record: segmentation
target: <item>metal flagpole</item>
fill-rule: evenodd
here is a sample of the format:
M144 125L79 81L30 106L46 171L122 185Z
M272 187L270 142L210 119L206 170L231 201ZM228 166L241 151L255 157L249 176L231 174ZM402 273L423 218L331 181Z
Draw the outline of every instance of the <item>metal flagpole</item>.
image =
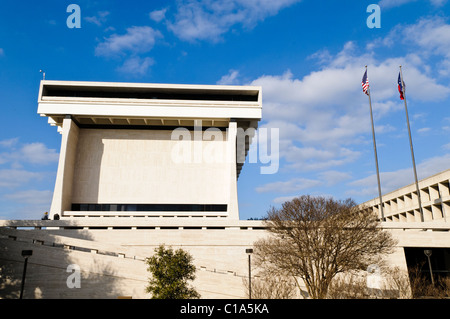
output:
M376 143L374 125L372 110L371 99L370 90L370 86L366 89L368 90L367 94L369 99L370 112L372 128L373 142L375 158L376 167L377 175L378 188L380 204L381 215L382 221L385 221L384 214L382 198L381 190L381 186L379 172L378 161ZM365 67L367 73L367 64Z
M416 189L418 197L419 209L420 210L421 222L424 222L424 218L422 206L421 201L420 190L418 185L418 181L416 168L412 140L410 126L408 113L407 106L405 90L405 85L403 79L402 71L402 67L401 65L399 66L400 70L400 75L402 90L406 114L406 118L408 130L410 146L412 159L414 175L415 179Z

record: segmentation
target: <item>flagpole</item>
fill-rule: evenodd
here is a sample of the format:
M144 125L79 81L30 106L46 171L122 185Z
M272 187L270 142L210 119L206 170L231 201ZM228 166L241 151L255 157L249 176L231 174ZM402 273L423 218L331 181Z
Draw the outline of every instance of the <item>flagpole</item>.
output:
M407 106L405 90L405 85L403 79L402 71L402 67L400 64L399 69L400 67L400 73L402 88L403 97L404 101L406 116L407 125L409 137L410 147L412 159L414 175L415 179L416 189L418 197L419 208L420 212L421 222L424 222L424 218L422 206L421 201L420 190L418 185L418 181L416 168L415 161L413 146L411 134L409 119Z
M372 128L373 142L375 158L377 177L378 187L379 199L380 203L381 217L382 221L385 221L384 215L383 204L382 200L381 187L379 171L378 160L376 144L375 134L373 117L371 101L370 89L370 85L368 88L368 95L370 110L371 122ZM367 73L367 64L365 67Z

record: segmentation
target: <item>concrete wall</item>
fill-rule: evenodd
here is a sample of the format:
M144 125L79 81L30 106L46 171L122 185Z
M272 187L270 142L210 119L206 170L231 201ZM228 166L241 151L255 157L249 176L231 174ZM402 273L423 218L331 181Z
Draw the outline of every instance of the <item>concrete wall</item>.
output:
M138 203L225 204L229 202L229 180L226 167L225 154L221 155L219 163L195 163L192 158L189 163L180 162L175 158L176 148L190 152L194 143L190 141L179 141L171 140L172 130L119 130L81 129L79 139L77 156L75 163L74 186L72 199L73 203ZM217 148L225 150L226 141L200 141L202 147L210 148L212 144L219 144Z
M248 258L245 249L251 247L253 242L266 234L264 230L253 230L244 225L242 229L234 224L228 228L215 223L203 223L210 226L181 229L174 229L173 222L165 222L157 229L116 229L118 224L105 221L104 225L111 225L106 229L53 229L27 230L0 228L0 264L2 279L10 275L11 279L0 282L0 298L17 298L20 290L20 280L23 268L24 260L21 256L21 249L33 249L33 255L29 260L24 298L116 298L120 296L130 296L134 298L149 298L145 291L149 276L144 261L146 257L150 257L158 245L163 244L188 251L194 258L194 263L197 268L197 277L193 284L203 298L245 298L246 291L242 278L247 278ZM66 281L72 273L67 271L67 267L73 264L79 265L81 272L81 288L68 288ZM103 223L97 223L97 227Z
M239 218L237 199L236 154L236 123L230 123L230 131L216 131L196 132L184 130L180 134L171 130L90 129L79 129L71 119L65 119L62 136L60 160L51 211L51 215L58 213L64 217L64 211L70 211L71 203L86 204L104 203L109 204L228 204L228 211L224 213L217 213L235 219Z
M433 221L450 223L450 170L446 170L421 180L418 182L420 193L420 197L423 210L423 222ZM411 184L383 195L382 194L384 214L387 222L421 222L421 217L417 192L415 184ZM377 213L381 218L381 211L379 208L379 198L375 198L360 205L365 206Z
M62 136L59 162L52 202L50 210L50 215L59 214L66 210L70 210L72 202L72 193L75 159L77 152L79 129L75 123L69 118L65 118L63 121Z
M248 259L245 249L251 247L254 241L268 235L259 221L237 221L190 218L154 218L150 221L146 218L79 218L71 221L50 221L45 224L41 221L0 221L0 253L1 280L0 285L0 298L16 298L19 293L24 260L21 256L21 249L33 249L33 255L29 260L25 294L25 298L116 298L120 296L130 296L134 298L149 298L145 291L149 275L144 262L145 258L152 255L155 247L161 244L190 251L194 258L194 263L197 268L197 277L193 284L203 298L245 298L246 290L242 280L248 276ZM388 264L406 271L406 261L404 256L403 247L449 247L450 239L449 227L424 224L419 228L405 228L405 224L384 223L399 243L394 253L387 257ZM68 288L66 281L73 272L67 272L67 267L73 264L79 265L81 272L81 288ZM32 229L15 229L9 227L26 227L33 225ZM35 229L47 225L47 229Z

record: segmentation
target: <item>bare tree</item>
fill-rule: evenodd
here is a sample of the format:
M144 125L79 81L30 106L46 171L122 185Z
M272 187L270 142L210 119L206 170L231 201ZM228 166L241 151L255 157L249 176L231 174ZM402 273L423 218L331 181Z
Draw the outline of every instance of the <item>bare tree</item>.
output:
M332 279L338 274L355 270L365 270L369 265L379 263L382 259L382 255L391 253L396 243L389 233L382 230L376 216L368 210L358 209L354 201L350 199L338 201L331 198L315 197L304 195L284 203L280 209L271 208L268 212L265 222L271 234L268 238L261 239L254 243L256 261L257 265L262 268L276 269L281 274L293 276L300 290L298 278L302 279L311 298L325 298Z

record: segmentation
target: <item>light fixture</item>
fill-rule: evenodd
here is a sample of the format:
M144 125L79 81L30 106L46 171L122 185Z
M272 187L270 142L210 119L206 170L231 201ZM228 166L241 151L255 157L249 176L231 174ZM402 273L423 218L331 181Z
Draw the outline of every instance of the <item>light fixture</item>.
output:
M427 257L428 259L428 263L429 265L431 280L434 287L434 281L432 269L430 258L430 257L432 254L432 250L430 249L426 249L425 248L424 253Z
M28 258L28 257L32 256L33 252L33 250L22 250L22 255L24 258Z
M26 271L27 267L28 259L33 254L33 250L22 250L21 254L25 259L25 260L22 279L21 288L19 299L22 299L23 295L25 281Z
M249 248L250 249L246 249L246 253L248 254L248 259L249 275L249 299L251 299L251 254L253 253L253 249Z

